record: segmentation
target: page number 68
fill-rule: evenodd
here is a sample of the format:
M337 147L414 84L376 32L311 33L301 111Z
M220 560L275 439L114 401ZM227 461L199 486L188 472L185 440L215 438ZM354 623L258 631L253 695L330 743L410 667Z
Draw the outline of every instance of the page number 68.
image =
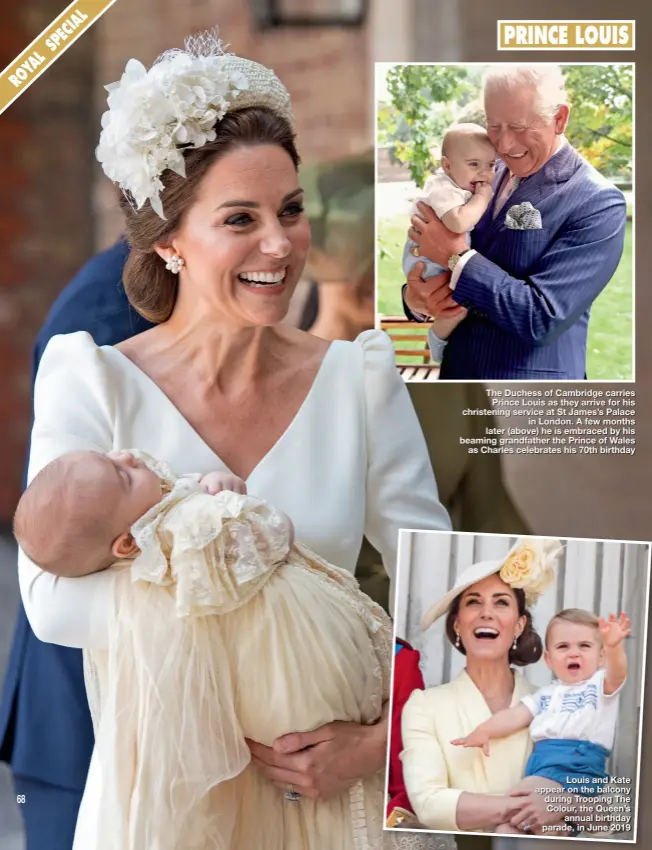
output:
M25 804L26 800L26 795L17 795L16 800L17 804Z

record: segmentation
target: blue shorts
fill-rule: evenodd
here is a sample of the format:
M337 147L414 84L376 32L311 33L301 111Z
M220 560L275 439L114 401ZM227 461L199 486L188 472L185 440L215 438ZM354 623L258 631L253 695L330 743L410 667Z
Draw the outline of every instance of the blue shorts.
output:
M423 256L414 257L413 250L416 244L408 239L404 247L402 262L403 272L406 277L416 264L420 262L424 264L424 268L422 272L422 278L425 279L435 276L447 271L448 269ZM466 235L467 244L470 245L470 237L468 233Z
M422 272L422 278L424 279L438 275L447 270L438 264L423 256L415 257L413 254L414 243L408 240L404 248L402 264L403 272L406 277L415 265L420 262L424 264L424 268Z
M536 742L532 753L526 765L525 776L540 776L559 783L567 791L589 795L603 792L603 780L607 775L606 761L610 754L608 750L601 746L592 742L576 740L553 739Z

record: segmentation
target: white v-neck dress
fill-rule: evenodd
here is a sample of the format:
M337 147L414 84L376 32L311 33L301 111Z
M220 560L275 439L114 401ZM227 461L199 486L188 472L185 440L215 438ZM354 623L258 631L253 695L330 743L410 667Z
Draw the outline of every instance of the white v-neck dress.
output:
M426 445L405 386L396 369L391 341L382 331L366 331L355 342L334 341L328 349L310 391L289 427L246 479L249 494L263 498L287 514L294 522L296 538L332 564L354 571L363 535L377 548L391 577L395 572L398 528L449 529L448 515L440 503ZM30 451L29 480L54 459L68 452L83 450L106 451L136 447L165 462L179 474L228 469L155 383L114 347L97 347L88 333L82 332L52 338L43 355L35 383L34 422ZM75 579L57 578L40 570L21 552L19 556L19 579L26 612L36 636L43 641L98 651L106 648L113 572L106 571ZM94 850L81 842L80 828L94 820L93 770L91 766L79 819L75 850Z

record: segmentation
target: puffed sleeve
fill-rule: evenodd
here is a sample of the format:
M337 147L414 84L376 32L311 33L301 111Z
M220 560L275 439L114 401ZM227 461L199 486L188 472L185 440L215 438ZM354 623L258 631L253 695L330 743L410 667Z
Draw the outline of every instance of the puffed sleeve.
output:
M46 347L37 373L34 390L34 422L31 436L28 483L50 462L69 452L86 450L103 452L112 450L113 420L110 392L101 351L86 332L54 336ZM113 576L109 570L78 578L61 578L42 571L19 550L18 563L20 590L27 617L37 638L45 642L80 648L104 648L107 639L106 619Z
M392 341L383 331L366 331L356 339L363 347L366 402L367 465L365 535L382 556L384 566L393 580L396 570L398 532L400 528L435 530L448 530L451 526L449 516L439 500L437 487L424 436L406 387L396 367ZM433 404L437 403L433 392Z
M447 765L437 734L433 716L428 704L428 691L417 690L408 698L402 713L402 730L403 750L401 757L405 787L414 812L421 823L430 828L457 832L456 812L461 790L449 788Z

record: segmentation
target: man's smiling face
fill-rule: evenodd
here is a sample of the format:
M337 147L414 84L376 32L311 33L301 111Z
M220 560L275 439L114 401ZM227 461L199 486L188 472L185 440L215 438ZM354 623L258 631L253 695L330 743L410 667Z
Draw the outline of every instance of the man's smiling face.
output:
M518 87L492 87L485 92L485 106L488 134L498 153L513 174L522 178L530 176L540 169L558 149L559 138L565 130L569 113L568 107L564 104L558 106L554 115L550 118L538 114L536 92L530 85Z

